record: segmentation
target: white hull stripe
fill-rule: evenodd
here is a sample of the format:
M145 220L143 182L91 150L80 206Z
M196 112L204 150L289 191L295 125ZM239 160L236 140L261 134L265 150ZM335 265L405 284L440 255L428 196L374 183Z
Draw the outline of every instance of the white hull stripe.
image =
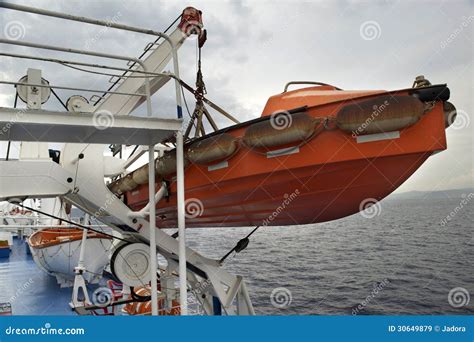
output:
M226 168L229 166L228 161L223 161L223 162L216 164L208 166L208 171L213 171L221 169Z
M373 134L357 136L356 141L357 139L357 143L364 143L378 141L394 139L396 139L400 138L400 132L398 131L393 131L395 132L390 132Z

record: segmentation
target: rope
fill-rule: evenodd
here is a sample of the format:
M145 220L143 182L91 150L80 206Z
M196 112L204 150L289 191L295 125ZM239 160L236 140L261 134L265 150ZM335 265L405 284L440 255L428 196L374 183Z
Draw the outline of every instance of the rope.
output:
M197 112L196 111L198 107L198 103L201 102L201 105L204 106L202 100L205 94L207 94L206 87L203 78L201 67L201 47L197 39L196 48L196 90L192 93L196 99L196 107L193 114ZM191 116L186 100L183 89L183 85L181 83L181 91L182 91L186 109L191 119L186 128L185 132L188 132L188 135L191 132L190 127L194 127L195 131L195 138L202 132L198 132L199 127L195 122L197 118L200 122L200 127L204 128L203 116L204 114L202 111L199 118L195 116ZM185 136L185 139L188 139L188 136Z
M180 84L181 91L182 93L185 106L187 112L190 119L192 119L192 115L191 115L187 102L186 97L184 91L184 87ZM195 128L197 128L195 122L194 124L194 120L191 120L190 123L188 124L192 124Z

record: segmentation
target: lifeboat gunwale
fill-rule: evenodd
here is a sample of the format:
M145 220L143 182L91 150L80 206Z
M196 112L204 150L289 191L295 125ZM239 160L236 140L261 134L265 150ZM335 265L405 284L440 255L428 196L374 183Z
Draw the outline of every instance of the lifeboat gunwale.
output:
M82 229L74 228L49 228L40 230L32 234L28 239L28 243L31 248L40 249L63 244L68 243L82 239ZM89 239L110 239L112 238L106 235L93 232L88 232L87 237ZM43 239L43 235L47 234L55 238L51 239ZM59 239L57 238L63 234L64 237L69 235L69 239Z
M441 88L440 94L445 89L449 90L446 84L438 84L421 88L408 88L391 91L383 91L379 93L373 93L352 98L349 99L345 98L334 101L327 102L327 103L308 106L301 106L285 110L286 109L281 110L288 114L294 114L304 112L308 112L311 108L320 107L331 104L362 100L374 97L398 94L403 93L413 96L422 89L427 90ZM186 147L192 143L223 133L225 133L252 125L252 124L271 119L271 115L264 115L251 120L228 126L195 139L193 139L185 143L184 147ZM306 88L301 88L292 91L298 91ZM344 92L344 90L338 90L340 93ZM319 90L322 92L325 90ZM281 94L287 94L288 92Z

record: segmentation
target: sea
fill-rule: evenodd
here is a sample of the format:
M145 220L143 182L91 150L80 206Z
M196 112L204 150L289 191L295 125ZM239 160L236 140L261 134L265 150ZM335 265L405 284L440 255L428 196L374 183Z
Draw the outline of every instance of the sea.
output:
M264 315L474 315L474 226L473 222L474 188L459 191L430 193L416 192L390 196L361 213L330 222L299 226L259 228L251 237L248 247L239 253L234 253L225 261L224 268L233 273L244 277L256 314ZM221 258L253 229L249 228L188 229L187 234L187 244L208 257Z

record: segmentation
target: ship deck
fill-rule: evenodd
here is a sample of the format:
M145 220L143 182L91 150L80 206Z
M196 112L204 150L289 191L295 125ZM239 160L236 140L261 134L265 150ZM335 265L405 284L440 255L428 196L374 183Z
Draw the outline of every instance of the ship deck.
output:
M27 253L28 246L26 242L27 241L14 237L9 258L0 258L0 303L10 302L13 315L75 315L69 306L72 290L71 288L60 288L54 277L47 274L37 267L30 254Z

